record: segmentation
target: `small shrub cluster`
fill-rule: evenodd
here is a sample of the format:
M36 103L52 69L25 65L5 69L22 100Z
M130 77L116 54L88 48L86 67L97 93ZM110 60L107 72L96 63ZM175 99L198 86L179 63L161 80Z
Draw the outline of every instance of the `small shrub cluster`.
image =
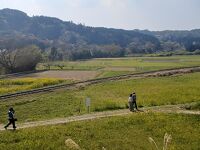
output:
M185 105L184 108L188 110L200 110L200 102L196 102L198 103L188 104L190 105Z

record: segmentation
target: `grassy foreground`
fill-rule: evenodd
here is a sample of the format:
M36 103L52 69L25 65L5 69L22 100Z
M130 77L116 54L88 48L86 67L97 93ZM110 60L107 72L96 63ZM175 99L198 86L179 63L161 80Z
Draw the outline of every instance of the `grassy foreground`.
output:
M186 103L195 102L200 102L200 73L194 73L192 74L187 74L180 76L165 77L153 78L135 79L116 81L112 81L104 83L92 85L84 87L68 90L65 89L57 91L44 94L38 94L15 98L8 100L4 101L0 101L0 122L7 123L7 111L10 106L12 106L15 108L17 117L20 122L49 119L57 117L65 117L79 114L79 109L81 110L81 114L87 113L85 106L85 101L86 97L91 97L91 111L101 111L119 109L123 109L127 107L127 102L129 94L133 91L136 91L138 100L138 104L140 107L145 106L150 106L161 105Z
M142 150L151 149L151 145L148 140L148 137L151 137L155 140L161 150L163 143L163 137L166 132L172 135L172 141L169 145L169 150L180 150L184 149L191 150L196 150L200 149L199 140L200 142L199 130L200 132L200 119L198 115L184 115L168 114L146 113L136 113L127 116L119 117L114 117L95 120L78 122L67 124L52 126L48 126L18 130L14 132L12 131L6 131L0 132L0 150L7 150L12 149L19 150L23 149L30 150L54 149L58 150L67 149L65 145L65 140L69 138L75 141L82 149L91 150L101 150L103 146L108 150Z

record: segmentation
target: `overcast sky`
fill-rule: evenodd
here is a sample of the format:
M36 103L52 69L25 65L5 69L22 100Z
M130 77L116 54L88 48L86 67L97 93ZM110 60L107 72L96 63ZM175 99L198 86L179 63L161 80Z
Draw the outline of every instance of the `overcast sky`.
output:
M72 21L76 23L81 23L89 26L102 27L106 27L128 29L138 29L161 30L165 30L169 29L172 30L179 29L177 30L200 28L200 0L0 0L0 9L4 8L8 8L17 9L26 12L29 16L38 15L50 16L59 18L65 21Z

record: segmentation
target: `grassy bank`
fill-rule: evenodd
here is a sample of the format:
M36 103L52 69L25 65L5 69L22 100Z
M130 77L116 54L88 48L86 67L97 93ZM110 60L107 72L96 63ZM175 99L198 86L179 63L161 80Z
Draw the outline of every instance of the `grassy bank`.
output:
M69 90L64 89L53 92L44 93L15 98L4 101L0 101L0 109L2 113L0 113L0 117L2 122L6 122L7 115L7 111L10 106L14 107L19 121L23 122L27 121L40 120L48 119L58 117L65 117L73 115L78 115L80 109L82 114L87 113L85 106L85 101L86 97L91 97L91 111L101 111L117 109L123 109L127 107L127 102L128 96L130 92L135 91L137 95L138 103L139 107L148 106L175 104L195 102L200 102L200 73L194 73L192 74L187 74L180 76L163 77L155 78L133 79L128 80L114 81L77 88Z
M65 145L65 140L69 138L74 140L82 149L91 150L101 150L103 146L108 150L131 150L133 149L138 150L142 150L151 149L151 145L148 140L148 137L151 137L155 140L161 150L163 143L163 137L166 132L172 135L172 141L169 145L169 150L180 150L184 149L191 150L196 150L200 148L199 144L200 138L199 134L200 128L200 120L199 116L195 115L186 115L166 114L144 113L135 113L127 116L119 117L114 117L94 120L88 121L76 122L68 124L59 125L53 126L48 126L19 130L15 132L10 131L6 131L0 132L0 149L3 150L14 149L18 150L25 149L29 150L36 149L38 150L43 149L57 149L61 150L67 149Z

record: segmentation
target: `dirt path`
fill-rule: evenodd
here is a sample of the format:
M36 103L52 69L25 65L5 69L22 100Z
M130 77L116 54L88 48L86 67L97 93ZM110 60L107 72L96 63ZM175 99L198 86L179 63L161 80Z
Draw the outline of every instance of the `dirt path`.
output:
M141 108L140 111L132 112L131 112L127 109L111 111L108 111L93 113L78 116L74 116L65 118L58 118L49 120L30 122L17 124L18 128L18 129L34 127L41 126L49 125L53 125L67 123L78 121L91 120L95 119L108 117L115 116L121 116L136 113L140 113L157 112L168 113L187 114L196 115L200 115L200 111L193 111L182 109L183 104L179 104L181 105L172 105L158 106ZM0 123L0 131L1 131L5 130L2 123L1 125Z

